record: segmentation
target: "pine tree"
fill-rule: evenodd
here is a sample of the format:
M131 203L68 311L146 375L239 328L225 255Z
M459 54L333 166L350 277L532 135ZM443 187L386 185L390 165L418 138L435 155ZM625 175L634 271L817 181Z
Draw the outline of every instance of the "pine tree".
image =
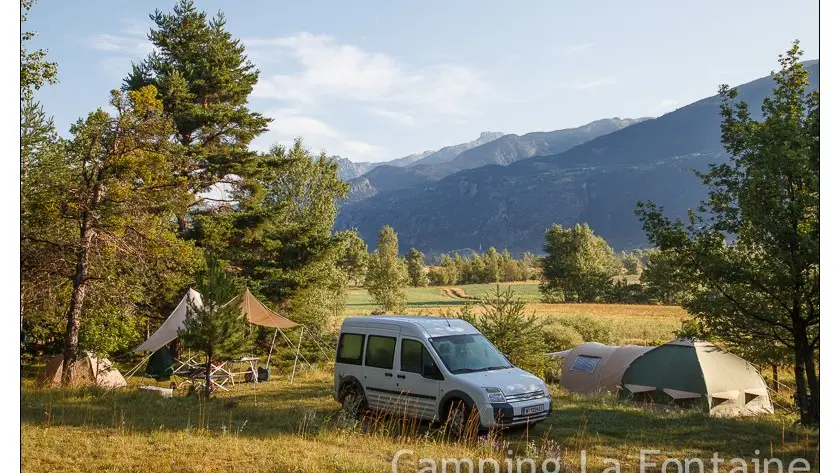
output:
M235 188L248 189L252 175L258 171L259 155L248 148L251 140L265 131L270 120L247 109L248 97L257 81L259 72L247 58L242 43L225 30L226 20L221 11L209 21L206 14L197 10L192 0L180 0L171 14L156 10L150 17L155 25L148 38L157 49L139 64L134 64L123 86L129 90L137 90L150 84L157 88L165 112L175 124L173 137L184 149L174 170L193 197L178 217L181 232L186 231L187 219L183 213L208 201L208 197L198 196L219 182ZM237 179L226 179L233 174Z
M325 327L328 318L343 308L346 292L347 276L340 263L346 254L344 236L332 232L337 211L336 201L346 196L348 185L338 177L338 164L323 154L314 158L299 139L292 147L274 146L262 159L260 175L253 178L249 192L238 194L239 205L235 211L220 211L211 215L195 215L193 226L186 236L230 264L235 270L235 276L246 279L251 290L283 314L317 331Z
M247 321L242 315L239 305L235 299L241 293L234 280L226 275L217 258L207 257L207 270L199 275L196 286L197 291L202 295L202 302L200 306L190 302L183 326L179 331L179 336L184 346L201 352L206 356L204 392L208 397L212 391L211 375L213 361L231 359L248 353L252 348L252 334L256 334L256 330L251 331Z

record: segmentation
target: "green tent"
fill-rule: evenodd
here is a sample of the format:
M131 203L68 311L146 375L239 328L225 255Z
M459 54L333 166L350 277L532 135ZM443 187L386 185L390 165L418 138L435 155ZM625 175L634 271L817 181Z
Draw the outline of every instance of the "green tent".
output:
M163 346L152 354L148 362L145 372L145 376L156 379L167 378L173 374L174 364L174 360L167 346Z
M626 398L642 401L683 406L700 406L714 416L728 417L772 413L773 409L766 384L756 369L745 360L713 344L704 341L679 339L655 348L643 354L631 363L622 377L622 395Z

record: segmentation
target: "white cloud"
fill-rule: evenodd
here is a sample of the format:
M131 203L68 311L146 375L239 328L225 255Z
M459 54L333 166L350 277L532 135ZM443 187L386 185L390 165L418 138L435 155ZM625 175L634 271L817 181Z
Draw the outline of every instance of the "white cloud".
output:
M416 123L415 118L411 115L405 113L379 108L374 108L370 111L377 115L387 118L396 122L403 125L412 125Z
M594 88L607 86L616 84L616 80L614 78L604 77L606 78L601 78L576 82L572 83L567 83L561 84L561 88L564 88L578 90L584 90Z
M273 119L266 139L289 146L297 137L303 138L304 145L316 152L323 150L331 155L336 154L356 160L374 159L380 159L386 156L384 148L376 145L353 139L325 122L293 108L280 108L267 111L265 115Z
M571 45L561 48L561 53L565 55L570 55L584 51L590 49L596 45L593 43L582 43L580 44L575 44Z
M290 36L271 38L255 38L243 40L247 47L259 57L275 56L275 60L289 60L297 66L297 70L278 74L264 74L254 91L254 96L310 106L338 100L374 105L388 103L390 108L399 108L398 114L409 115L424 113L443 115L470 115L480 101L487 98L490 87L480 74L467 66L450 64L443 64L411 69L385 53L366 51L354 45L342 44L331 37L303 32Z
M659 113L667 113L673 111L679 107L679 101L671 99L663 99L656 105L656 111Z
M146 24L131 20L123 20L125 25L118 34L100 33L88 36L83 41L87 47L105 53L100 62L103 69L111 75L118 77L125 77L130 71L131 61L138 62L154 51L154 47L147 37L149 29Z
M101 33L88 37L87 44L94 49L105 52L136 56L144 56L152 52L154 46L143 36L114 35L105 33Z

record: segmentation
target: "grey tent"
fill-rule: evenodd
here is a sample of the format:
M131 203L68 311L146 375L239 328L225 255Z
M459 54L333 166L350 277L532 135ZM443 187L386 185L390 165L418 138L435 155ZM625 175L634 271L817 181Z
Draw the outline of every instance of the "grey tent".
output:
M556 355L563 358L562 366L561 385L570 392L588 394L611 392L615 392L620 385L623 376L629 365L640 356L653 348L633 345L621 346L610 346L594 342L588 342Z
M624 373L621 383L623 396L631 399L686 406L699 405L713 416L728 417L772 413L773 409L766 384L756 369L745 360L711 343L703 341L679 339L655 348L641 355L632 362Z

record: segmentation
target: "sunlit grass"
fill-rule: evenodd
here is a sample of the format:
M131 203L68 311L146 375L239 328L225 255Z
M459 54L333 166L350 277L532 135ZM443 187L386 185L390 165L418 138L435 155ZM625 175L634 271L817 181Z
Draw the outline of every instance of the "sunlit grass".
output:
M302 372L291 385L287 374L274 374L268 383L243 384L207 402L178 393L172 400L136 394L136 385L153 383L148 379L130 378L130 387L118 391L38 389L31 380L24 381L21 400L22 466L25 472L84 471L150 472L155 471L203 472L251 471L255 472L390 471L390 461L398 450L406 448L416 451L412 461L402 461L400 471L416 471L418 458L483 457L503 459L509 448L515 456L562 456L576 472L581 449L586 449L590 466L598 467L601 457L618 458L630 472L638 466L638 449L653 448L662 450L661 458L668 456L710 458L713 451L725 457L751 457L755 449L788 460L803 455L814 464L818 449L818 432L793 426L793 417L780 414L733 420L711 418L698 411L648 409L621 402L610 396L592 397L569 395L554 386L555 407L550 419L529 429L516 429L490 441L455 441L440 434L438 427L425 423L414 434L399 431L399 419L368 428L344 416L331 396L332 376L330 369Z

